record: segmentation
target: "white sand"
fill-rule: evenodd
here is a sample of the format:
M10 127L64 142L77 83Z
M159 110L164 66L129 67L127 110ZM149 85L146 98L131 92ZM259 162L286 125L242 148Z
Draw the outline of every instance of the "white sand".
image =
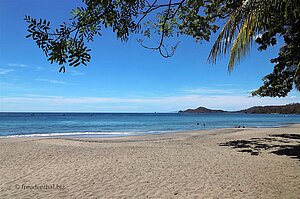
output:
M300 124L281 128L233 129L223 129L207 131L183 132L183 133L116 138L4 138L0 139L0 198L300 198L300 138ZM251 148L235 148L219 145L233 140L248 140ZM271 136L275 134L297 134L293 137ZM242 142L234 143L241 147ZM238 152L242 150L247 150L250 152Z

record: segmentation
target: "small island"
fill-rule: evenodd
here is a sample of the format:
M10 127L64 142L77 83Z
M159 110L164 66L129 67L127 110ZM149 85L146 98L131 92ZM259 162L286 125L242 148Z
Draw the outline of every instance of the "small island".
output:
M240 113L259 114L300 114L300 103L294 103L292 104L283 105L277 106L258 106L250 107L250 108L237 111L230 111L218 110L210 109L203 107L199 107L195 109L188 109L183 111L181 110L177 113Z

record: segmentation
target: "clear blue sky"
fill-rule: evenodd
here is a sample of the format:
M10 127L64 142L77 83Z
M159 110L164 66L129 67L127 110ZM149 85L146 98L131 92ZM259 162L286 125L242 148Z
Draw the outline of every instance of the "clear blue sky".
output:
M92 60L88 67L68 68L66 73L58 73L59 66L48 63L42 52L31 39L25 39L27 26L23 19L25 14L38 18L45 18L55 23L59 23L69 18L69 13L75 6L80 4L81 0L0 0L0 111L60 111L65 112L69 111L84 112L167 112L202 106L210 108L219 108L227 110L234 110L256 105L270 105L291 103L300 101L300 94L294 90L287 98L266 98L250 97L250 92L262 84L261 78L272 71L273 67L269 60L277 55L278 47L271 48L265 52L258 52L255 46L248 57L239 64L229 76L227 72L228 57L220 59L216 65L207 64L207 57L214 38L211 42L197 43L191 38L175 38L172 42L182 41L181 42L174 56L168 59L164 59L156 52L142 48L136 41L137 36L132 36L126 44L115 39L114 35L109 31L105 31L103 37L97 37L95 41L88 46L92 49Z

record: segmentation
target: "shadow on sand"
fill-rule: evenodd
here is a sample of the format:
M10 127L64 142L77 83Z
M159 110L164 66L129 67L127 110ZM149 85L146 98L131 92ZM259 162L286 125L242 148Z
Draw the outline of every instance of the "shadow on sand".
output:
M279 155L285 155L299 160L300 162L300 135L298 134L274 134L276 135L271 135L265 138L252 138L249 140L236 140L218 144L221 146L226 146L234 148L239 149L239 152L246 152L251 154L252 155L258 155L264 150L270 150L270 154L271 153Z

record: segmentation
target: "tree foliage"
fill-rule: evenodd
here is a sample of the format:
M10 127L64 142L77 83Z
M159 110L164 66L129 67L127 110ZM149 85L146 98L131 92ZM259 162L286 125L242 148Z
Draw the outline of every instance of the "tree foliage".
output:
M253 95L268 96L285 96L295 86L300 91L300 87L299 22L300 4L299 0L175 0L162 1L151 0L82 0L85 6L73 9L71 19L67 22L61 24L59 28L51 29L49 20L38 20L25 15L25 20L28 24L28 37L32 38L43 51L51 63L57 63L61 66L60 71L65 71L67 65L76 67L81 64L86 65L91 59L87 45L96 35L100 35L103 28L110 28L118 40L126 42L130 34L139 34L143 37L137 41L144 47L156 50L165 58L172 56L178 44L168 46L165 39L182 35L192 36L198 42L209 41L212 34L217 32L222 21L226 22L211 50L208 60L215 63L218 56L230 52L230 61L228 67L230 71L246 54L254 41L259 44L259 50L265 50L268 46L277 44L278 36L283 36L285 44L281 49L277 58L270 60L275 64L274 71L263 79L264 85L252 93ZM156 46L147 46L144 40L155 36L160 37ZM262 36L256 38L257 34Z
M280 49L277 57L270 61L275 64L273 72L269 74L263 78L264 83L265 84L251 94L255 95L266 96L277 97L275 96L283 97L287 95L293 88L294 85L299 92L300 90L300 9L298 4L298 9L294 11L296 15L293 15L288 19L286 21L282 21L280 26L275 26L271 27L260 37L255 40L260 45L259 50L264 50L271 45L275 45L277 40L276 35L282 35L285 43Z
M212 48L210 55L210 59L214 62L220 53L226 53L226 51L230 49L230 60L228 66L229 70L232 70L235 64L239 62L247 53L250 49L251 45L254 39L259 45L259 50L266 50L268 46L277 44L278 36L283 36L285 44L281 49L277 58L271 60L271 62L275 64L273 72L263 78L264 83L265 84L251 94L253 95L277 97L284 97L292 90L294 85L300 92L300 68L300 39L300 25L300 1L292 0L249 0L241 2L243 3L230 15L217 40Z

